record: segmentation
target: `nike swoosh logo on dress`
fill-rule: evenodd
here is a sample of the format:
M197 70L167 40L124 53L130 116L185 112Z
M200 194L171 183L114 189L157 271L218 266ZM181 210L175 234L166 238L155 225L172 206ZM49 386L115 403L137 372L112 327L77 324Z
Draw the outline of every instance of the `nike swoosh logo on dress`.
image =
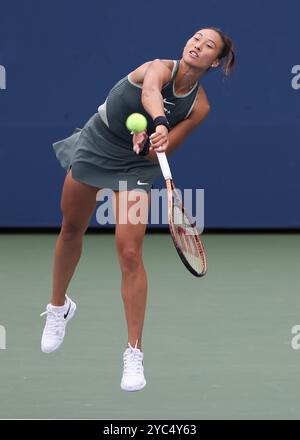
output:
M138 185L149 185L149 183L145 182L141 182L139 179L137 182Z
M175 106L175 103L170 102L165 99L167 98L164 98L163 101L164 103L169 104Z

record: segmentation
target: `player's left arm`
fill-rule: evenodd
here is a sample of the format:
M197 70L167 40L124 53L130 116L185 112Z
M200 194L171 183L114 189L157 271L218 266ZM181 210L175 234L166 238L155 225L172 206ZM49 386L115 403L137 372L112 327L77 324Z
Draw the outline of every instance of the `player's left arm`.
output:
M172 153L188 136L191 132L199 126L208 115L210 111L210 107L205 91L201 88L196 99L193 109L189 117L179 123L169 131L169 144L166 153L168 155ZM153 150L148 154L149 159L156 160L156 154Z

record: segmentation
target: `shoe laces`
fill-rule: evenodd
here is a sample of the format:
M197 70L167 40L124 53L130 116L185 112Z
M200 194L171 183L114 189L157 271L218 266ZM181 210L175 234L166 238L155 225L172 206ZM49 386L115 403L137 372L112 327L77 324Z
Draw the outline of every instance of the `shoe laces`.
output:
M124 374L129 375L143 374L143 355L141 351L137 348L137 343L136 341L135 347L132 347L130 343L128 343L128 347L124 353L123 357L124 363Z
M51 305L48 305L46 311L40 314L40 316L42 316L47 315L47 319L44 331L44 334L49 336L53 335L55 336L60 335L63 329L65 324L64 320L64 316L63 316L65 308L59 311L52 308Z

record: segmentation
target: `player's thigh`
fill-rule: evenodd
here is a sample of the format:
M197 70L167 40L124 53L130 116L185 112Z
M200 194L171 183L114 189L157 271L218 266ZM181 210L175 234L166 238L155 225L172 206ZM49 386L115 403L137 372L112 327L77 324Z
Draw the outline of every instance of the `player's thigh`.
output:
M150 194L143 191L136 191L131 191L115 192L114 203L114 209L116 221L116 229L115 233L116 241L116 245L118 253L123 253L125 250L135 252L141 252L143 241L147 226L150 201Z
M72 170L70 170L65 179L61 200L61 209L63 216L63 221L62 226L79 230L85 230L87 227L92 214L96 205L96 195L99 189L85 184L73 179L72 174Z

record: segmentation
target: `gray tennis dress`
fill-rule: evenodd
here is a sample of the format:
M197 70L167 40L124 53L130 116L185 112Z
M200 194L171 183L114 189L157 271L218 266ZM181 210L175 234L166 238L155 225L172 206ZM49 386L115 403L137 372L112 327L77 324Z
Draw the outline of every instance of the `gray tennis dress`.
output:
M159 165L143 156L138 155L133 151L132 136L127 129L125 123L129 115L136 112L144 114L148 122L147 130L150 135L154 130L152 119L144 109L141 100L142 85L134 84L128 75L119 81L110 91L104 104L100 105L97 111L88 121L82 129L76 129L71 136L53 144L57 158L62 166L68 172L72 167L72 175L74 179L97 188L109 188L115 191L141 188L146 191L150 190L154 181L161 173ZM164 101L164 109L171 128L189 116L191 112L201 85L197 83L187 95L177 96L174 89L174 82L179 65L179 61L175 61L171 79L162 89L162 94Z

